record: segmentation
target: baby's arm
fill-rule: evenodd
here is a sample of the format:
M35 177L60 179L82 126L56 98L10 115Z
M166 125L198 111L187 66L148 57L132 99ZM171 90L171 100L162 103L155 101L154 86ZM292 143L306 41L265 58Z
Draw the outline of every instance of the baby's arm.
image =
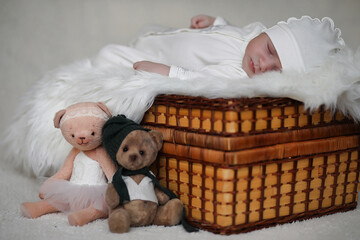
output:
M199 78L207 78L213 76L213 77L238 79L239 78L246 78L248 77L244 70L241 67L241 63L234 61L224 61L214 65L208 65L202 68L196 70L192 70L172 65L171 64L169 75L170 78L177 78L183 80L187 80Z
M167 76L169 76L170 68L170 66L164 65L164 64L147 61L140 61L135 63L134 63L133 67L135 70L151 72L156 73Z
M248 77L246 73L242 68L241 63L230 61L223 62L219 64L215 65L209 65L202 68L196 71L190 70L180 67L172 65L171 67L160 63L151 62L147 61L141 61L134 64L134 69L144 71L156 73L171 77L172 78L178 78L183 80L213 76L229 78L246 78Z

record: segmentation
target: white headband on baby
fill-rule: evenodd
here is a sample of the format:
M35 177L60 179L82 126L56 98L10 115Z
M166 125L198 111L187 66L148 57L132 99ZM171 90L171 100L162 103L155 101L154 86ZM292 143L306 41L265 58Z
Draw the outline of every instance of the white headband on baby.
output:
M290 71L305 72L314 67L320 66L323 61L329 56L337 52L337 51L345 46L344 40L340 37L341 33L340 29L334 27L334 23L331 18L326 17L321 20L307 16L304 16L299 19L293 18L289 18L287 22L279 22L274 26L264 31L270 38L279 56L283 71Z

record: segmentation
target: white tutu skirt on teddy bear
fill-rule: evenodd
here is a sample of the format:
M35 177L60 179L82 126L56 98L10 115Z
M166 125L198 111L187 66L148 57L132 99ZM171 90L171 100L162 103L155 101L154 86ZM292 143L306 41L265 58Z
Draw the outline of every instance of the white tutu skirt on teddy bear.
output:
M107 187L106 183L97 185L79 184L73 183L69 181L65 180L53 179L50 178L43 184L40 191L43 195L44 199L50 204L60 211L65 213L77 211L93 206L96 209L106 213L108 212L108 208L105 201L105 195Z

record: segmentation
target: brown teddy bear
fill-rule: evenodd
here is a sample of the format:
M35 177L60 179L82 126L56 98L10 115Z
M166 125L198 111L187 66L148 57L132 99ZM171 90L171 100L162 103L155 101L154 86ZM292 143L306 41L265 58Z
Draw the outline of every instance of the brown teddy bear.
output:
M160 185L158 181L151 171L149 171L149 167L156 159L158 151L161 149L163 140L160 132L148 130L122 115L119 115L108 120L103 127L103 143L109 155L120 167L113 177L112 183L109 183L106 193L106 202L110 208L108 223L111 232L121 233L128 232L131 226L160 225L169 226L179 224L182 220L184 212L184 206L174 193Z
M35 202L26 202L21 205L21 210L24 216L30 218L36 218L45 214L59 211L70 212L68 216L68 220L71 225L81 226L89 222L99 218L103 218L108 216L108 210L105 200L105 196L107 185L107 179L111 179L117 168L106 152L102 144L101 134L103 125L111 116L109 109L102 103L82 102L70 106L56 113L54 120L54 124L56 128L60 128L64 137L73 147L66 159L61 169L53 176L46 180L41 187L39 196L42 200Z

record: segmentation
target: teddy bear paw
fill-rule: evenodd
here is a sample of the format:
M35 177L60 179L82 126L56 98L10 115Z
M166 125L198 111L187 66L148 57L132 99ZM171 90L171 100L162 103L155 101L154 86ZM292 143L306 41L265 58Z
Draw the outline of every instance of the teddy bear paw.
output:
M33 217L30 211L29 212L28 203L22 203L20 207L20 209L24 217L25 216L27 218L33 218Z
M36 202L26 202L21 204L20 209L23 215L28 218L36 218L48 213L57 212L58 210L54 207L45 201L40 201Z
M180 199L173 199L169 201L164 205L159 207L156 216L154 220L154 224L157 225L171 226L180 223L182 216L184 206Z
M130 229L130 218L128 212L124 209L118 209L116 210L110 214L108 221L110 231L114 233L124 233L129 231Z
M75 226L82 226L90 222L100 218L103 218L107 217L107 214L101 211L96 209L93 207L88 207L90 208L83 209L72 213L68 215L68 221L70 225Z

